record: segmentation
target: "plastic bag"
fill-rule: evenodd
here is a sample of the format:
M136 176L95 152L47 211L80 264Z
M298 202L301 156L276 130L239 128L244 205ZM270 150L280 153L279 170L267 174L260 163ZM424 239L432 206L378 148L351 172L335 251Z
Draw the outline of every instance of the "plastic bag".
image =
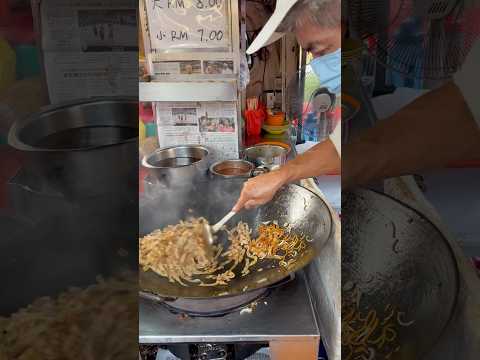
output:
M250 73L247 60L246 54L242 54L241 56L240 67L240 88L242 91L247 89L246 88L250 81Z

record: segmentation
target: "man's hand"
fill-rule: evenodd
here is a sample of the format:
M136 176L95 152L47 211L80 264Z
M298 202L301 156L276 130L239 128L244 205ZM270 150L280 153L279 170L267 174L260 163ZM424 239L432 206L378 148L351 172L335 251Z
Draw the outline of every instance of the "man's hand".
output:
M239 199L233 209L233 211L237 212L244 208L249 209L268 203L274 196L279 189L288 182L287 177L282 170L277 170L266 174L258 176L247 181L244 185Z

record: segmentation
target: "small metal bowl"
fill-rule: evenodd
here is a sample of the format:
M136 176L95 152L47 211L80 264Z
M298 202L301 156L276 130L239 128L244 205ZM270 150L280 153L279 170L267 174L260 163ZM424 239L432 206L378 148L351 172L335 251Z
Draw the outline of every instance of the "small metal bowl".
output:
M288 151L284 147L276 145L255 145L244 150L244 156L245 160L252 162L255 166L260 167L265 167L269 169L269 170L273 170L285 164L287 160Z
M251 177L253 172L255 168L254 164L248 161L244 160L240 160L232 160L220 161L213 164L210 168L210 172L213 176L217 176L225 178L237 178L241 177L246 178Z

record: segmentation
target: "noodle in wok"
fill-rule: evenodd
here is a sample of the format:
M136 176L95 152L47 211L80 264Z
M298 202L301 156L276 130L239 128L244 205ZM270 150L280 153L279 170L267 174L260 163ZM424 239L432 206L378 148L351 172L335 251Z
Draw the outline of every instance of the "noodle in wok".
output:
M287 268L293 264L298 256L307 246L304 237L292 234L290 229L283 228L274 223L266 223L259 226L257 238L252 239L252 231L246 223L240 222L230 230L226 229L230 245L226 251L220 246L214 246L214 258L208 256L206 249L207 245L203 236L203 228L207 220L203 218L197 218L186 221L182 221L178 224L168 226L161 230L157 230L140 239L140 264L144 271L152 270L161 276L168 278L170 282L175 282L183 286L208 286L227 285L235 276L234 270L242 264L241 276L247 275L258 262L267 259L276 261L281 266Z
M356 286L351 293L346 296L342 294L342 298L347 300L342 300L342 358L346 360L369 360L378 358L387 359L391 359L393 355L399 352L401 348L398 344L397 339L398 332L397 330L399 326L411 326L415 321L406 321L403 319L404 313L400 312L388 303L381 315L377 311L372 309L365 311L360 311L360 302L361 294Z

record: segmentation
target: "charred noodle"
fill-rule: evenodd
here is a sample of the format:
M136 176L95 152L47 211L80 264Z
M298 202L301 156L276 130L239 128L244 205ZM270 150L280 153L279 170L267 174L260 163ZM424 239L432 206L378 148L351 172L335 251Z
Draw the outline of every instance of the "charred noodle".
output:
M226 230L230 244L229 248L225 251L220 247L216 247L214 258L209 258L205 250L207 245L203 237L204 218L197 218L187 221L182 221L178 224L168 226L161 230L157 230L140 239L140 263L144 271L151 270L164 277L183 286L208 286L227 285L235 276L234 270L243 263L241 275L244 276L248 274L253 266L257 265L259 261L267 259L277 261L280 266L287 268L293 264L298 256L307 247L304 237L293 234L289 230L272 223L260 225L257 239L252 239L252 231L246 223L240 222L232 229Z

